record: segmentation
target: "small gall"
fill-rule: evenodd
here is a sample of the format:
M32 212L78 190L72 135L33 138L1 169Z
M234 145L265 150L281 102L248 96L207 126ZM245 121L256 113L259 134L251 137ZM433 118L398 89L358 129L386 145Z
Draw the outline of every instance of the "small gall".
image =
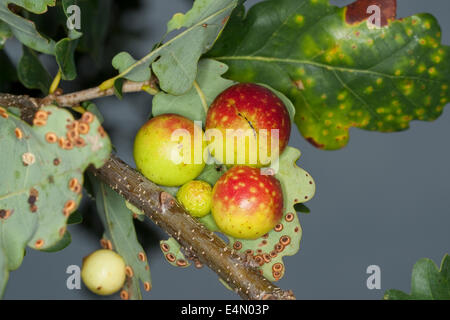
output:
M25 166L33 165L34 164L36 160L34 154L27 152L22 155L22 161Z
M51 132L49 132L45 135L45 139L47 142L52 144L57 142L58 140L58 139L55 133Z

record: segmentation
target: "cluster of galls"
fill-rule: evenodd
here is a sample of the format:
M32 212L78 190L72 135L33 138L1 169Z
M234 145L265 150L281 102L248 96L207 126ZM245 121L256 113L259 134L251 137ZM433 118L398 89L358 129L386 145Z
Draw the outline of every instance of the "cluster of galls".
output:
M257 84L238 84L230 87L218 95L208 110L205 128L207 139L204 139L205 132L191 120L176 114L165 114L150 119L139 131L136 137L134 147L134 157L138 170L151 181L164 186L183 186L178 190L177 199L193 217L203 217L211 212L217 225L222 232L232 237L244 239L256 239L267 233L278 224L283 214L283 196L281 184L274 176L262 175L259 168L270 165L270 161L278 160L270 156L281 154L287 145L290 137L291 121L287 108L281 99L270 90ZM195 180L205 168L205 151L210 153L215 159L230 168L217 182L213 188L205 182ZM251 132L245 138L245 142L240 144L236 135L228 135L229 130L236 132ZM208 132L215 130L223 139L222 144L214 144L216 137L208 139ZM175 133L182 131L188 134L178 139L173 139ZM273 139L277 140L275 153L272 148ZM201 155L198 154L198 146L201 146ZM174 158L181 159L185 161L174 161ZM272 137L274 131L277 135Z

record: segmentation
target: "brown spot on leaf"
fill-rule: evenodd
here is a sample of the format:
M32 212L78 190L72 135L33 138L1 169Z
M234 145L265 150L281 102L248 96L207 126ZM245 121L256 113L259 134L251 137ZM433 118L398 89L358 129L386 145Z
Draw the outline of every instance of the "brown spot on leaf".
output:
M121 299L124 300L128 300L129 298L129 294L126 290L122 290L120 294Z
M87 123L92 123L94 121L95 115L90 112L84 112L81 118L81 121Z
M186 260L180 259L176 261L177 266L182 267L186 266L187 264L187 262L185 261Z
M176 259L176 258L173 254L169 253L165 255L165 256L168 261L173 263Z
M145 262L147 260L146 257L145 253L141 252L139 252L138 257L140 261Z
M21 129L20 128L16 128L14 132L15 132L16 138L20 140L23 138L23 133Z
M320 143L316 141L315 140L314 138L310 137L306 137L306 140L311 144L316 147L320 149L322 149L326 146L325 145Z
M242 243L240 241L236 241L233 245L233 247L235 250L239 250L242 249Z
M134 276L134 272L131 266L126 266L125 271L126 275L130 278Z
M370 10L368 14L368 9L371 5L375 5L379 7L381 12L381 26L386 26L389 21L395 20L396 16L397 4L397 0L358 0L351 4L346 7L345 15L345 19L348 24L356 24L365 21L374 14Z
M79 133L84 135L88 133L89 133L90 128L89 124L82 122L83 123L79 123L78 130Z
M11 215L11 210L9 210L1 209L0 212L0 220L4 220L8 219Z
M148 292L148 291L152 290L150 289L152 288L150 283L148 282L144 282L144 290Z
M161 243L161 248L163 252L169 252L170 248L170 247L169 245L165 243Z
M52 144L57 142L58 140L58 139L55 133L51 132L48 132L45 136L45 138L47 142Z
M35 243L35 248L39 249L43 247L44 243L44 240L40 239L38 239Z

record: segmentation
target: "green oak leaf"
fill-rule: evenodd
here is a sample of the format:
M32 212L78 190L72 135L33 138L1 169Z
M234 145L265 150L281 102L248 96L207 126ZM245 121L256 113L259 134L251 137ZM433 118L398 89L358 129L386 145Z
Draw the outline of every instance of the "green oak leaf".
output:
M45 95L49 92L52 81L52 78L40 61L36 52L31 49L27 47L23 46L23 54L19 62L17 70L19 80L26 88L33 89L40 89Z
M114 57L112 61L113 67L117 69L121 73L125 72L129 67L133 65L137 62L129 53L125 52L121 52ZM151 74L149 68L135 68L127 73L126 79L137 82L145 81L149 79Z
M64 38L56 43L55 50L55 55L57 63L61 71L62 79L65 80L74 80L77 76L74 54L78 44L78 40L74 40L69 38Z
M164 240L160 241L160 247L162 251L167 262L169 262L172 266L184 268L190 266L191 264L186 258L182 252L181 251L181 247L179 243L173 238L169 238L168 240Z
M126 205L125 200L108 186L100 182L94 177L89 174L89 179L92 185L98 212L105 229L104 238L111 241L113 248L125 261L127 266L131 268L133 272L133 277L127 276L124 288L132 300L142 299L140 287L140 280L150 288L151 286L151 276L149 267L146 256L142 247L137 239L132 213Z
M27 10L36 14L41 14L46 12L48 6L54 6L56 1L57 0L35 0L31 1L27 0L0 0L0 21L2 21L8 25L13 35L21 42L25 45L37 51L44 53L53 55L55 51L55 43L52 39L47 39L38 32L34 23L20 16L15 14L8 9L8 4L15 4Z
M190 11L185 14L178 13L168 22L167 34L179 30L178 34L166 42L158 46L143 58L137 61L121 52L116 58L114 64L120 75L104 83L104 87L109 88L113 79L125 78L134 81L144 81L150 78L150 65L158 78L160 87L165 91L174 95L181 95L190 90L196 77L198 60L203 53L210 49L225 25L232 11L237 6L237 0L197 0Z
M199 61L198 67L198 71L194 86L189 91L182 95L171 95L160 91L154 98L152 104L152 112L153 116L169 113L175 113L195 121L205 122L207 110L216 97L223 91L235 83L220 77L229 69L225 64L209 59L204 59Z
M420 14L399 20L391 21L384 28L369 27L366 21L350 24L346 22L346 9L330 5L328 0L268 0L255 5L246 13L242 5L235 12L220 38L208 56L227 64L230 68L226 77L235 81L265 83L282 92L293 102L297 110L295 121L302 135L315 146L325 149L340 149L348 143L350 127L355 127L367 130L387 132L406 130L412 120L432 121L438 117L449 100L450 68L450 48L441 44L441 31L436 19L428 14Z
M95 117L89 125L89 132L80 135L79 148L73 145L48 142L48 136L67 139L68 130L67 126L74 122L73 116L66 110L51 105L40 109L40 116L47 114L47 120L31 126L20 119L15 113L3 111L0 117L0 157L2 182L0 186L0 250L6 258L7 270L14 270L19 267L23 259L26 245L41 250L46 250L55 246L65 235L69 214L75 210L81 199L81 187L83 183L83 172L91 163L96 167L102 166L110 156L111 145L108 137L99 133L100 124ZM0 284L5 280L0 279Z
M387 290L383 299L390 300L450 300L450 257L447 253L442 260L440 270L432 260L425 258L418 261L413 268L412 274L411 295L398 290Z
M283 260L283 256L291 256L299 252L302 229L294 206L310 200L315 195L315 184L313 178L304 170L298 167L296 163L301 154L299 150L288 146L280 157L278 165L279 171L274 175L280 182L282 187L284 198L284 211L283 216L279 224L272 230L264 236L258 239L252 240L237 239L228 236L229 242L229 246L242 253L246 254L260 264L260 269L265 277L271 281L275 281L281 279L284 275L286 269ZM211 214L198 220L209 229L214 232L221 232Z

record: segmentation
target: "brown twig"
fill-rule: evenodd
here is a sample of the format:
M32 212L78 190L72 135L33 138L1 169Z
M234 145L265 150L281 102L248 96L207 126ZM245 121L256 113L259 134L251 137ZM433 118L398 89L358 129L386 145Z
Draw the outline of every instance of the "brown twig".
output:
M52 94L42 99L38 100L38 104L41 106L43 105L56 104L62 107L71 107L79 105L82 102L108 96L115 95L114 88L110 88L106 90L101 90L99 86L92 88L64 95L60 95ZM124 81L122 89L122 93L127 93L138 92L144 90L152 94L156 94L159 90L155 79L157 79L153 77L149 80L144 82L140 82Z
M91 172L103 182L110 186L132 204L142 211L156 224L177 240L184 249L194 254L201 263L209 267L214 271L237 293L244 299L294 299L293 293L289 291L283 291L261 275L256 267L256 263L227 246L225 242L194 219L182 208L172 196L148 180L117 157L111 156L105 166L99 169L90 168Z
M186 212L172 196L148 180L117 157L112 156L101 169L88 168L97 178L111 187L133 205L144 212L151 220L179 242L183 249L195 257L200 263L209 267L238 294L244 299L261 300L273 299L278 300L289 300L296 299L291 291L284 291L262 276L257 267L256 262L228 247L226 243L215 234L206 228ZM7 94L0 94L0 105L8 107L14 106L22 110L22 115L28 115L33 110L38 110L36 101L26 96L15 96ZM71 103L79 100L78 95L74 93L67 101ZM83 97L89 96L83 93Z

